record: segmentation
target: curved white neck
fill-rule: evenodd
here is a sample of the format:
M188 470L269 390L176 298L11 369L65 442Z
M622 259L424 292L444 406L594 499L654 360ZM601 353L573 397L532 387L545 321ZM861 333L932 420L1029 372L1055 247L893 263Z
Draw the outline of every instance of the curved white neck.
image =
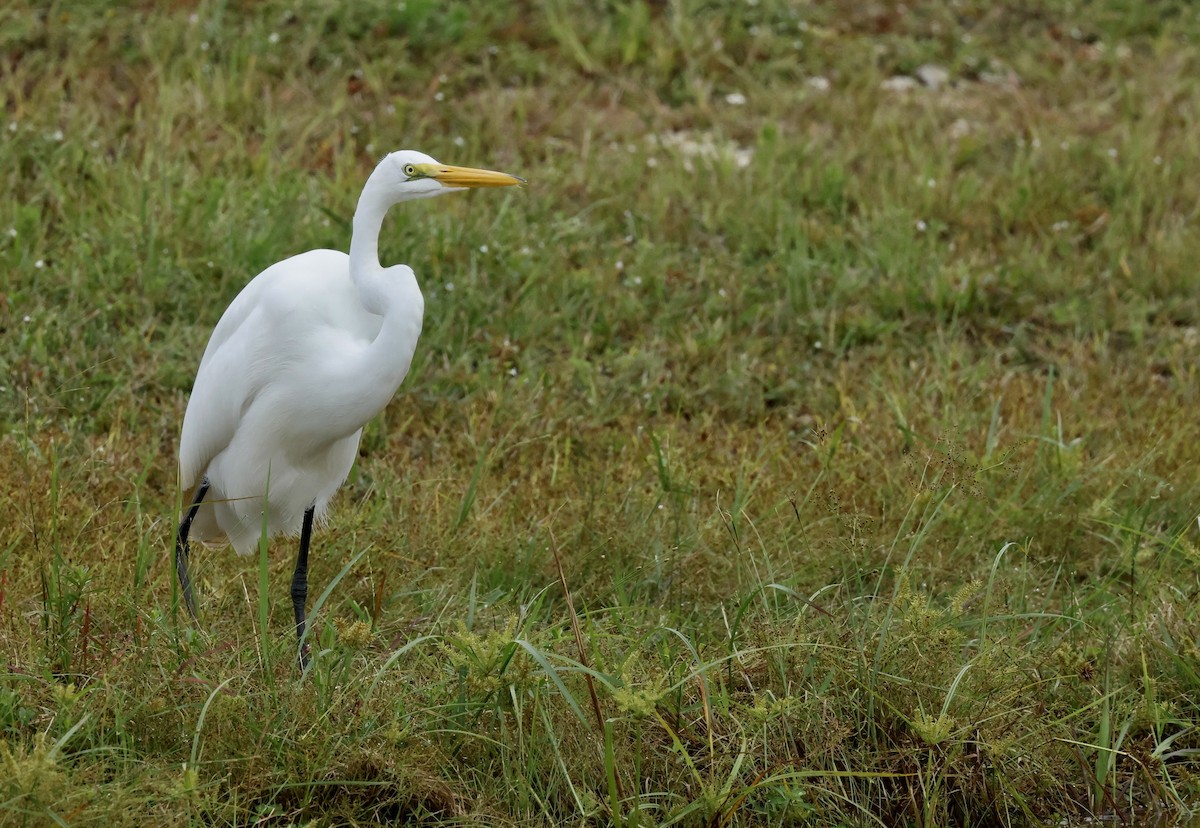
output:
M325 396L337 403L322 416L323 427L345 437L352 434L386 405L408 372L422 326L424 303L415 275L408 266L381 267L378 256L378 241L383 220L389 208L397 202L394 188L388 184L386 173L377 168L364 186L354 216L349 258L349 276L363 311L380 319L375 323L367 322L350 333L373 337L359 349L342 357L338 369L326 381Z
M353 218L349 260L349 269L351 278L359 292L365 308L370 312L379 315L385 315L388 303L386 286L381 279L383 269L379 263L378 244L382 224L388 210L395 202L394 196L388 192L378 166L366 183L360 196Z

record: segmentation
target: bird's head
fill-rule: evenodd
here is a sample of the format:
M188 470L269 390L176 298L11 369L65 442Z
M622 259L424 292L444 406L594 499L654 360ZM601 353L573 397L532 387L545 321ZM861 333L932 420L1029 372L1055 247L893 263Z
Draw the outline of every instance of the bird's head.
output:
M446 165L421 152L410 150L401 150L389 154L380 166L397 201L431 197L459 190L473 188L511 186L525 183L524 179L504 173L487 170Z

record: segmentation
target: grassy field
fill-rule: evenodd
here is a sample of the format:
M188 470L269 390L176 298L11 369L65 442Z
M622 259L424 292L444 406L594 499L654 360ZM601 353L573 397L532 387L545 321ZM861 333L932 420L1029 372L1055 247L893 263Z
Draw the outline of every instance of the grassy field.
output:
M1177 823L1200 805L1200 279L1200 14L1188 3L1132 0L920 3L413 0L349 3L6 4L0 17L0 632L0 825L303 825L978 826ZM258 560L213 547L192 550L202 623L190 623L173 580L177 437L192 379L210 330L240 287L269 263L313 247L347 248L355 198L377 159L399 147L528 177L525 190L468 194L398 208L383 227L382 260L412 264L426 292L426 329L402 392L367 430L357 465L313 547L314 671L299 679L287 595L295 543L281 538Z

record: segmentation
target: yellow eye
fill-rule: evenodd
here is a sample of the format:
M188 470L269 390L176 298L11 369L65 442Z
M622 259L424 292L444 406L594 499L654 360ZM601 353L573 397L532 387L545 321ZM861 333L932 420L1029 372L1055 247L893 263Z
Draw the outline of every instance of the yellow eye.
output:
M407 164L403 166L403 171L406 176L410 177L414 176L416 171L414 166L411 164Z

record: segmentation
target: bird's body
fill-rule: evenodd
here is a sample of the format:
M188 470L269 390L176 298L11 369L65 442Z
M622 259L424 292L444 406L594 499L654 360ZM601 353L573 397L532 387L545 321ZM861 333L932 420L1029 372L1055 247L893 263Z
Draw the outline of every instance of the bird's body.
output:
M391 333L376 360L371 350L382 333L385 317L365 309L350 275L349 256L336 250L314 250L274 264L251 281L230 305L216 327L202 359L185 416L180 445L180 479L186 492L207 476L211 507L198 511L191 536L206 541L227 537L239 555L254 550L264 528L264 495L267 534L299 532L304 511L315 504L316 520L322 519L329 502L351 470L364 424L384 408L408 372L422 325L424 300L412 270L404 265L387 268L381 276L390 282L395 297L387 319Z
M189 534L210 542L227 538L240 555L252 551L263 534L300 533L301 542L292 589L298 635L303 643L308 547L313 521L323 516L332 497L350 473L364 425L385 407L408 372L422 326L424 301L413 271L407 265L380 266L377 241L385 214L393 204L473 187L510 186L522 180L503 173L442 165L420 152L400 151L386 156L369 177L356 208L349 254L331 250L312 250L272 265L247 284L222 315L204 352L184 418L179 455L181 489L195 493L176 534L176 566L188 610L196 615L188 570Z

